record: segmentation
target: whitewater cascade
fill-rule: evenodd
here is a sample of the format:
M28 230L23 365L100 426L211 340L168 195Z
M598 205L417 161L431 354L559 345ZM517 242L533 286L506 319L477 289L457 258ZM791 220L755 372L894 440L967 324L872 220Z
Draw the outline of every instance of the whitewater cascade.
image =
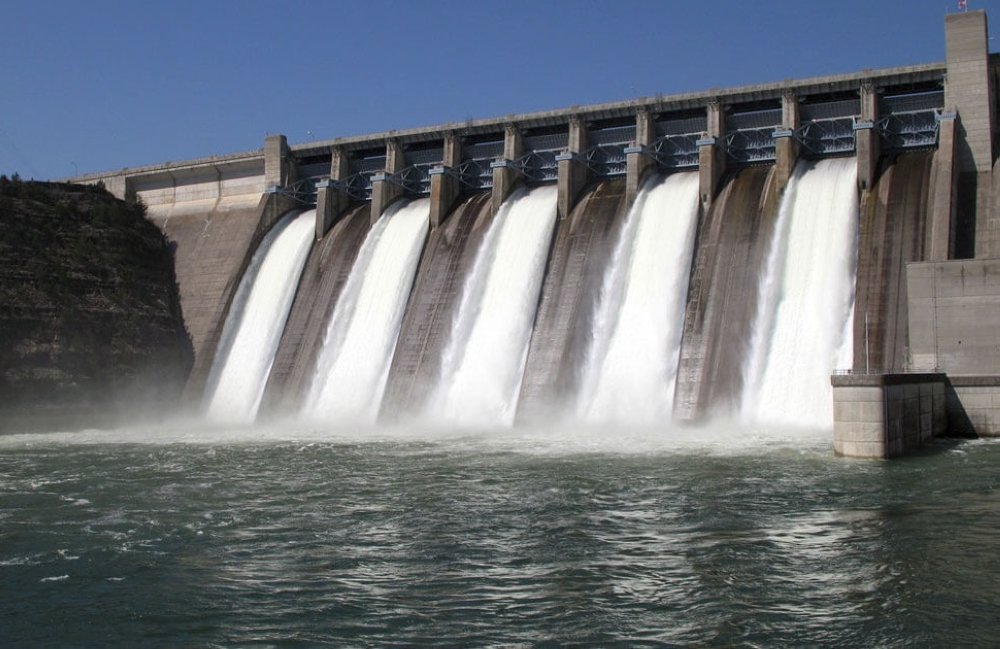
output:
M603 281L590 344L586 352L576 406L576 416L584 421L647 424L668 421L671 416L688 286L697 225L699 181L696 173L680 173L665 177L652 177L646 181L627 217Z
M426 415L433 420L442 420L466 426L512 426L545 266L556 219L557 189L551 185L528 190L521 188L508 198L493 221L479 249L472 271L463 286L460 305L442 361L442 376L430 399Z
M288 215L278 222L262 240L241 280L228 315L209 377L206 394L207 416L214 421L244 424L252 423L256 416L274 358L302 272L314 239L315 209L296 214Z
M378 413L400 327L429 227L429 199L421 199L406 203L397 202L375 223L362 245L330 320L302 415L307 419L329 423L373 423Z
M745 377L741 411L745 421L812 427L831 427L833 418L830 371L851 366L853 354L853 322L859 207L856 183L856 162L853 157L798 163L783 199L762 282Z

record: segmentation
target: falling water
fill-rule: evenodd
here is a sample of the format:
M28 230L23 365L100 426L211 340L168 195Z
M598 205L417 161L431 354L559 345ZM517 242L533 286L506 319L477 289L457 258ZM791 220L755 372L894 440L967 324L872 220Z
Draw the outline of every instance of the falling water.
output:
M802 426L832 426L831 370L850 366L853 352L852 328L857 245L858 203L856 184L856 162L852 157L799 163L785 193L762 282L742 401L743 418L749 421Z
M472 271L465 283L460 306L442 362L442 379L431 398L427 413L429 417L466 425L494 426L512 424L545 266L556 218L556 187L547 186L530 190L520 189L507 200L494 220L480 248Z
M213 420L235 423L252 423L256 416L279 341L285 325L302 271L313 241L315 209L296 215L286 216L266 235L254 255L241 281L224 327L219 347L210 375L206 400L208 417Z
M697 174L684 173L647 180L626 220L603 284L591 344L587 351L577 404L577 415L584 420L647 423L668 420L671 415L679 352L697 221L699 183Z
M333 422L371 423L375 420L384 390L394 348L429 226L429 200L422 199L406 203L397 203L372 227L360 251L329 323L303 414L309 419Z

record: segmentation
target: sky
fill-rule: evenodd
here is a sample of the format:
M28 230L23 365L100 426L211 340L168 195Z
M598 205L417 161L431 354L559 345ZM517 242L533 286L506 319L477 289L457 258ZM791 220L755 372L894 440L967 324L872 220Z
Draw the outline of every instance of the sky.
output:
M259 149L268 134L282 133L293 143L657 95L666 95L895 66L938 62L944 59L943 15L957 10L957 0L507 0L311 1L218 0L151 2L0 0L0 173L42 180ZM969 10L982 9L1000 21L1000 0L968 0Z

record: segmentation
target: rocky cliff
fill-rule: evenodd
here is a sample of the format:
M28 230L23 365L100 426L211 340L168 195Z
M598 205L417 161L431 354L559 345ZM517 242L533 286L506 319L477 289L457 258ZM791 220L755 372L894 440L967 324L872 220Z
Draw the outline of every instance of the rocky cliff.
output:
M143 206L119 201L101 187L0 179L0 432L112 425L129 415L174 409L192 361L191 345L180 312L171 248L158 228L146 220Z

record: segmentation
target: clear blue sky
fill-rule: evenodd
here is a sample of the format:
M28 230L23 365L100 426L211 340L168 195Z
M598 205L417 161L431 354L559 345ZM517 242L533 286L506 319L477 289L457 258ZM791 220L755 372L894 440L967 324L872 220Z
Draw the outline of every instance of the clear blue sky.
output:
M0 172L44 179L256 149L268 133L284 133L292 143L653 95L693 91L944 60L944 13L956 10L957 0L684 0L570 0L279 2L243 1L93 2L0 0L0 62ZM1000 22L1000 0L969 0L969 9L984 9Z

